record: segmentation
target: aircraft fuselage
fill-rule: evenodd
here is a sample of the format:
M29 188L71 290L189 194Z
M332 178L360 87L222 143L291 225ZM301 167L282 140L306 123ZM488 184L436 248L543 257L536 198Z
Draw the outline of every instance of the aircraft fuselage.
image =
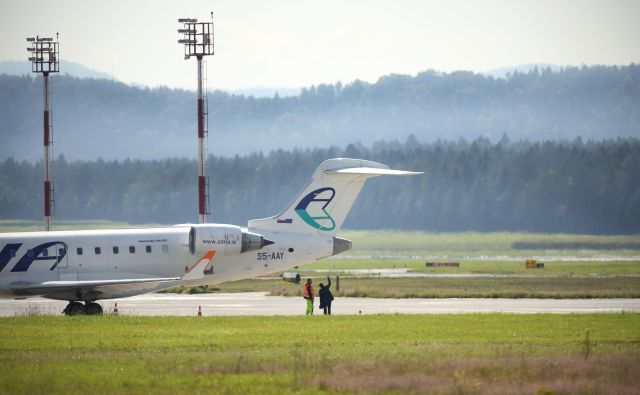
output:
M203 278L195 280L179 280L201 257L207 251L191 251L189 235L191 227L186 225L163 228L9 233L0 234L0 295L7 297L33 296L40 293L49 298L65 300L108 299L130 296L144 292L150 292L180 285L194 286L236 280L276 272L311 261L332 255L334 238L320 235L302 235L284 232L261 231L263 236L274 243L259 249L237 254L223 255L219 253L215 255L205 270ZM25 286L32 284L65 284L144 279L150 278L175 278L175 281L164 281L158 284L141 283L136 286L109 287L94 295L84 295L82 289L89 289L86 285L71 289L62 287L41 293ZM211 251L221 251L222 246L213 244L205 248Z

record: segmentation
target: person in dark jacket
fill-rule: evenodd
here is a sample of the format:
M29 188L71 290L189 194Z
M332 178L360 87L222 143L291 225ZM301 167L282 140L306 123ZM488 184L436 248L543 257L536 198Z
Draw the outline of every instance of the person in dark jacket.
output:
M328 284L326 286L320 282L319 286L320 290L319 288L320 305L319 307L323 309L325 315L331 315L331 304L334 298L330 290L331 280L329 276L327 276Z

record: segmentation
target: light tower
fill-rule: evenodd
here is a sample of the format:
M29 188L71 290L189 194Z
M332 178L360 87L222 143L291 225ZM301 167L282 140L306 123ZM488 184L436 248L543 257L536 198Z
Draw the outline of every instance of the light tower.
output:
M45 230L51 230L53 194L54 190L53 185L50 179L50 168L51 163L50 146L52 143L52 135L50 130L51 122L51 116L49 106L49 73L55 73L59 72L59 50L58 33L56 33L56 40L50 37L31 37L26 39L31 46L27 48L30 55L29 60L32 64L32 72L42 74L44 82L44 155L43 163L44 179L44 208Z
M186 60L193 56L197 58L198 88L198 101L197 105L198 121L198 141L199 173L198 177L199 223L206 223L209 213L209 204L208 181L205 177L206 145L206 139L207 131L205 127L206 118L207 114L205 101L204 82L202 60L204 56L210 55L214 55L213 34L213 13L211 13L211 22L198 22L197 19L189 18L182 18L177 21L182 24L182 28L178 29L178 33L183 34L182 38L177 42L184 45L184 56Z

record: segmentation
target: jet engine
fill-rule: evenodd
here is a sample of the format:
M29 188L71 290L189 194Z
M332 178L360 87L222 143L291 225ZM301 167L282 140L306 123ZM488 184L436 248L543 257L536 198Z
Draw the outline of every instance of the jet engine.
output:
M233 225L211 224L199 224L197 225L191 225L189 236L189 250L191 254L201 255L211 250L215 250L218 257L224 256L235 255L251 251L259 250L268 245L273 244L273 242L256 233L250 232L246 229Z

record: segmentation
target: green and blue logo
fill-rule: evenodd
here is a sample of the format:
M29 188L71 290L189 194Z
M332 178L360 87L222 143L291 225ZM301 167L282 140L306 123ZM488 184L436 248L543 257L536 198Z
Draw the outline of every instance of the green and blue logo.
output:
M335 189L328 187L316 189L305 196L298 204L295 208L295 212L310 226L321 231L330 231L334 229L336 225L334 220L325 209L335 196ZM313 214L308 213L310 208ZM317 207L321 204L321 207Z

